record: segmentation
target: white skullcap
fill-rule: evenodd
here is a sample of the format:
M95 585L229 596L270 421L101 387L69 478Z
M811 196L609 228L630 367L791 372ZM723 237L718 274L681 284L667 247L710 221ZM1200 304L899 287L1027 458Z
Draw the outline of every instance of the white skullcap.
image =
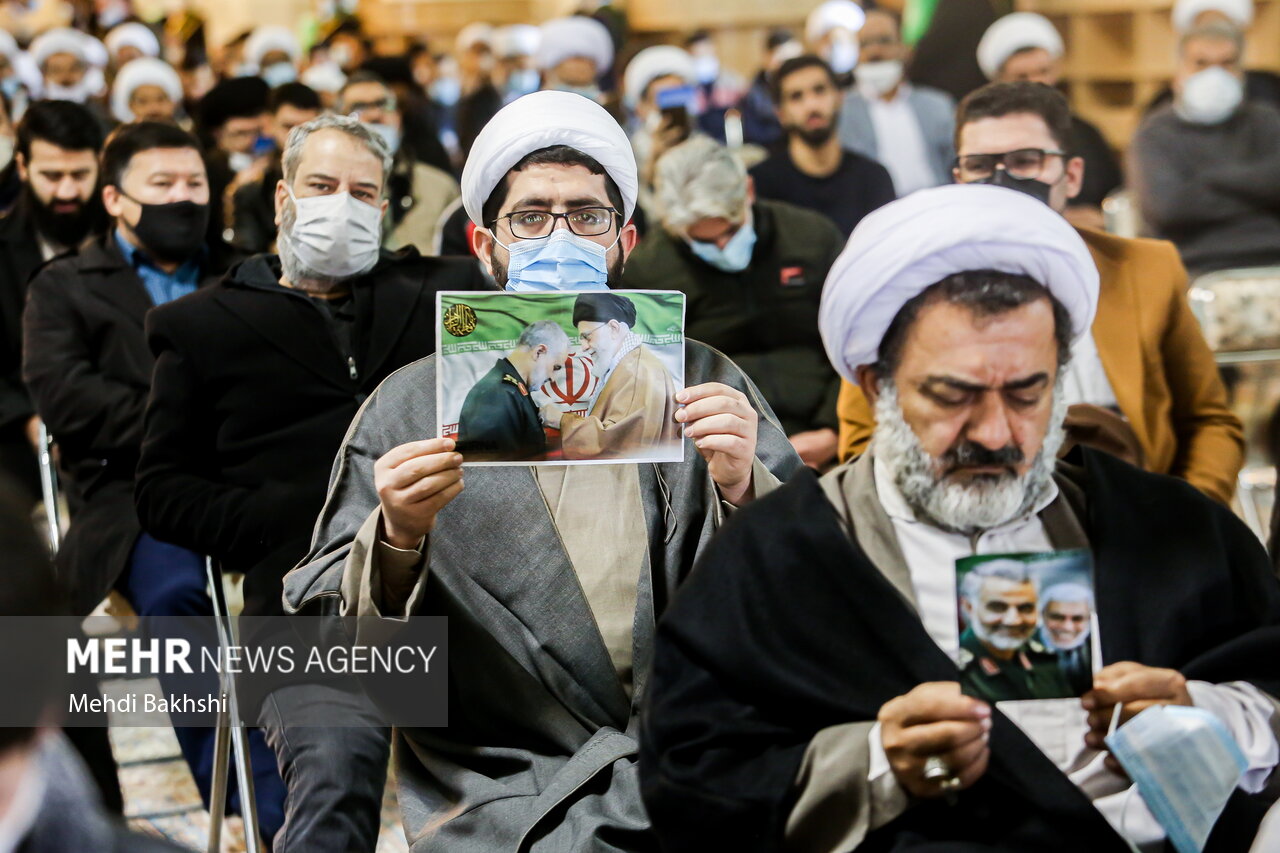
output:
M485 23L475 22L464 27L458 34L455 41L455 50L460 53L467 50L478 44L483 44L492 48L495 34L493 27Z
M11 64L20 51L17 42L11 34L4 30L0 30L0 54L9 59Z
M254 68L260 70L261 61L268 53L279 51L287 54L291 62L296 63L301 55L301 47L294 33L286 27L278 26L260 26L254 30L245 43L243 54L245 63Z
M688 85L692 85L696 80L692 57L684 50L678 47L667 45L659 45L642 50L632 58L626 69L624 80L625 99L632 109L640 101L646 88L656 79L666 76L680 77Z
M806 37L810 45L814 45L835 28L844 28L855 34L861 29L865 21L865 14L862 8L852 0L828 0L810 13L806 21Z
M548 70L571 58L580 57L594 61L598 75L609 72L614 58L614 49L612 39L607 28L595 19L578 16L550 20L541 27L541 40L535 62L541 70Z
M102 69L108 65L110 56L105 44L97 38L87 33L79 32L84 42L84 55L88 63L95 68Z
M856 385L856 367L877 361L880 344L891 323L905 303L944 278L960 272L986 270L1026 275L1045 286L1065 307L1071 317L1073 340L1090 332L1097 305L1099 290L1099 273L1083 240L1068 222L1046 204L1016 190L987 185L953 184L914 192L871 213L860 222L828 274L821 298L819 327L829 359L843 378Z
M29 52L38 67L42 67L51 56L64 53L74 55L82 62L90 65L89 46L87 40L91 38L72 28L62 27L48 30L33 40L29 46Z
M1225 15L1241 30L1248 29L1254 20L1254 7L1253 0L1178 0L1174 6L1172 16L1173 26L1180 33L1186 33L1194 29L1194 22L1199 15L1208 11L1216 11Z
M537 53L541 40L541 32L538 27L527 24L518 24L505 27L497 31L494 40L495 51L502 58L511 58L521 56L531 56Z
M160 52L160 43L153 31L142 23L136 22L126 22L115 27L105 36L104 43L112 57L116 56L123 47L133 47L147 57L158 57Z
M119 121L127 123L133 121L135 117L129 106L130 99L137 88L148 85L159 86L176 104L182 100L183 92L179 74L167 63L157 58L140 57L125 64L118 73L112 85L111 96L111 105L113 116Z
M521 97L501 109L484 127L473 143L462 174L461 188L465 209L474 223L483 226L482 209L489 196L515 164L532 152L558 145L568 146L597 160L619 188L624 204L624 220L629 221L635 209L638 190L637 168L631 144L625 132L602 106L579 94L554 91L541 91Z
M1054 59L1061 57L1064 52L1064 45L1061 35L1051 22L1043 16L1033 12L1016 12L997 19L985 32L977 49L978 64L988 79L994 80L1007 60L1017 52L1031 48L1045 49Z
M335 62L330 61L311 66L300 75L299 81L317 92L330 93L339 93L346 82L346 76L339 65Z

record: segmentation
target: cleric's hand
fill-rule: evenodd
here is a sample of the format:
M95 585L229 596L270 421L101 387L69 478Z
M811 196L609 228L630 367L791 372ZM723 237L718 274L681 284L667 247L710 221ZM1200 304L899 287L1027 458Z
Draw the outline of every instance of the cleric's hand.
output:
M1103 668L1094 677L1094 688L1082 696L1082 705L1089 713L1088 718L1090 729L1085 738L1086 745L1099 750L1106 749L1105 741L1116 706L1121 706L1119 723L1123 724L1146 708L1158 705L1176 705L1191 706L1193 702L1184 676L1176 670L1149 667L1133 662L1120 662ZM1110 770L1123 775L1124 771L1113 756L1108 755L1105 762Z
M549 403L544 405L540 409L540 416L544 424L548 427L554 429L559 429L564 413L556 404Z
M936 798L946 793L940 779L925 779L925 764L932 757L940 758L958 783L954 790L962 790L976 783L986 771L990 755L991 707L980 700L962 694L958 682L932 682L919 685L909 692L885 703L878 714L882 743L893 773L903 788L915 797Z
M725 500L738 507L753 498L752 471L756 446L758 415L742 392L721 383L706 383L688 388L676 393L676 401L685 405L675 415L676 420L685 424L685 436L692 440L707 463L710 474Z
M374 471L374 480L381 506L384 532L383 541L394 547L407 550L416 548L425 536L433 529L438 512L463 490L462 455L454 451L455 443L452 439L431 439L402 444L389 451L376 461Z

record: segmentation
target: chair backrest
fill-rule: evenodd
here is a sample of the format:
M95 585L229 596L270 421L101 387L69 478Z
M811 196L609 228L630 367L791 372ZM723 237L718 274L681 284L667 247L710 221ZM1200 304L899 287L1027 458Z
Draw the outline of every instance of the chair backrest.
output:
M1280 350L1280 266L1225 270L1206 274L1195 279L1188 293L1192 309L1200 323L1206 339L1213 350L1220 353L1233 352Z

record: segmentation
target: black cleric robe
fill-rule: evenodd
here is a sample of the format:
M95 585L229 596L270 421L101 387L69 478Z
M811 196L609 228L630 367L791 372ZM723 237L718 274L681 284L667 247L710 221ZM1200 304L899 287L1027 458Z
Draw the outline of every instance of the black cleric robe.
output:
M881 705L925 682L959 680L956 665L933 641L910 605L842 527L835 510L816 479L804 471L778 490L737 512L700 560L659 626L647 705L642 718L641 783L648 812L665 851L784 850L785 825L797 796L795 781L809 742L826 727L875 720ZM1272 696L1280 695L1280 589L1259 541L1228 510L1179 480L1141 471L1104 454L1080 448L1057 471L1085 496L1080 520L1093 551L1103 660L1178 669L1188 678L1216 682L1246 680ZM984 776L949 804L943 800L916 801L900 816L866 835L858 851L1127 851L1127 845L1080 790L999 709L994 709L990 764ZM1237 790L1211 835L1209 850L1247 851L1268 802Z

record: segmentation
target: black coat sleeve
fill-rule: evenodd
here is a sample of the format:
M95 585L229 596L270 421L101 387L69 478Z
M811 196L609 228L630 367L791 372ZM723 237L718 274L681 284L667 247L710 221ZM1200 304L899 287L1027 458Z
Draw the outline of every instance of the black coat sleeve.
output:
M290 507L301 504L285 485L268 483L255 490L222 482L210 464L216 453L215 418L207 403L208 395L192 357L184 349L192 344L191 337L171 332L165 311L153 311L148 317L148 342L156 358L151 392L144 419L144 439L135 484L135 501L142 528L158 539L215 556L262 553L280 544L282 531L295 530L298 523L287 520Z
M75 303L79 282L56 264L39 272L30 284L23 321L24 335L23 377L37 410L51 432L64 447L73 447L81 455L108 455L117 450L136 448L141 441L142 417L146 404L147 388L104 375L98 368L87 330Z

